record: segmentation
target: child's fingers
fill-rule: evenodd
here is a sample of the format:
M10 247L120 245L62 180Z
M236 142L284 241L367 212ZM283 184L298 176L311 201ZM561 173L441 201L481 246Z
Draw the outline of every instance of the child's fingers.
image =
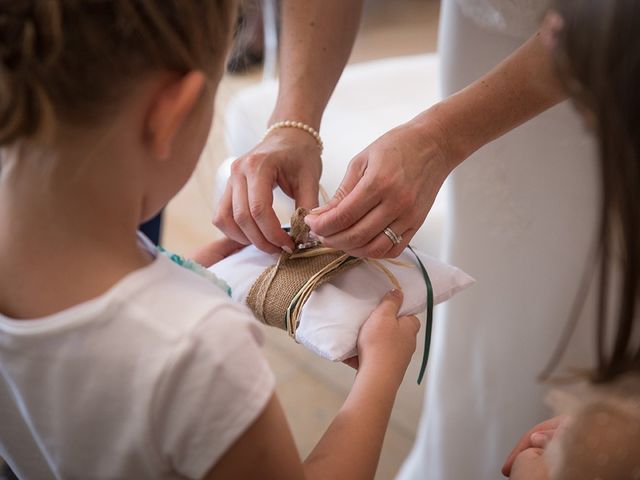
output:
M544 430L546 431L541 431L533 433L530 438L531 444L532 447L544 449L553 438L556 430Z
M384 316L393 316L395 319L402 304L403 299L403 295L401 291L396 289L394 289L385 294L385 295L374 312L374 314L378 314Z
M502 474L506 477L510 477L511 469L516 458L521 452L531 447L532 437L536 432L551 432L558 428L560 424L567 418L563 416L558 416L545 421L535 426L522 436L510 453L502 468Z

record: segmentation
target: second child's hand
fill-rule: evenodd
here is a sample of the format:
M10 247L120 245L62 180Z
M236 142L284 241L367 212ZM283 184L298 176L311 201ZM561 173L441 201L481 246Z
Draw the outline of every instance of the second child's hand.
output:
M240 243L228 238L224 238L209 243L199 248L191 255L188 257L190 258L199 264L207 268L244 248L246 245Z

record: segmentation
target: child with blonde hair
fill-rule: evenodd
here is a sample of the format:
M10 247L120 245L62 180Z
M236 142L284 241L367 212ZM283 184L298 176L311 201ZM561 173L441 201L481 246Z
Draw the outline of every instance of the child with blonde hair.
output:
M0 454L20 478L215 478L220 479L373 478L393 400L414 349L419 324L415 317L396 317L402 294L391 291L362 328L358 342L360 368L346 402L307 460L301 462L274 389L274 378L260 349L263 333L245 307L232 303L218 285L172 263L136 231L139 224L157 213L191 176L210 129L215 93L222 74L235 11L231 0L0 0L0 379ZM212 258L232 252L238 245L224 240L208 252Z

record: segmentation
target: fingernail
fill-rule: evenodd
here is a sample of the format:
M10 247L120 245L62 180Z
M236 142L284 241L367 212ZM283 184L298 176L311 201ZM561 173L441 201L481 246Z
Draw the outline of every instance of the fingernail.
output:
M291 254L293 253L292 249L288 246L284 245L286 246L281 246L281 249L286 252L286 253Z
M532 446L540 448L543 448L547 442L547 439L545 435L541 433L533 433L531 436L531 442Z
M399 290L394 288L389 292L390 294L391 295L397 298L401 298L402 296L402 292Z
M325 205L317 207L311 210L309 213L315 215L322 213L330 209L330 205L326 204Z

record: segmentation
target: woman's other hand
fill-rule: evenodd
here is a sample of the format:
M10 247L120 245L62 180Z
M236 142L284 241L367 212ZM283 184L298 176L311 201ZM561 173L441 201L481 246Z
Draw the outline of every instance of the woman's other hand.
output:
M326 205L307 216L305 220L315 234L322 238L325 245L341 249L355 256L380 258L399 256L424 221L443 182L451 170L444 151L435 134L437 130L435 123L430 121L428 115L423 115L386 133L354 158L350 163L344 179L331 201ZM396 246L384 232L387 227L403 239Z

